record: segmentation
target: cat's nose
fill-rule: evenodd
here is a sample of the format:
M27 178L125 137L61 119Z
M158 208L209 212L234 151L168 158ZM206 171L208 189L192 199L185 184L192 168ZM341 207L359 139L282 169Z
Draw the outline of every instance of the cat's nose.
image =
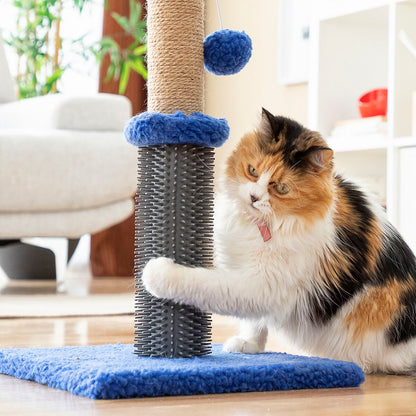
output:
M252 203L254 203L260 199L258 198L254 195L250 194L252 195L250 195Z

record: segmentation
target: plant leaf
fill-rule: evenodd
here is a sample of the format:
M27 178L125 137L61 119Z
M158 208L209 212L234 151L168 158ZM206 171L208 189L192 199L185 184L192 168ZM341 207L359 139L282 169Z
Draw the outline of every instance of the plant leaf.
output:
M137 23L140 19L142 10L141 8L141 4L135 0L130 0L129 3L129 9L130 17L129 19L131 28L134 28Z
M113 12L111 15L113 18L119 25L123 29L127 32L130 33L130 24L127 18L118 14L119 13Z
M135 39L144 44L146 39L146 33L144 29L139 26L135 26L131 33Z
M147 51L147 45L141 45L137 47L133 50L134 55L138 56L141 55L145 54Z
M57 70L49 77L47 77L46 81L46 85L55 83L56 81L60 79L65 71L65 70L66 69L62 68Z
M111 62L108 67L106 76L104 80L104 82L108 82L110 80L114 78L116 71L116 65L112 62Z
M146 67L144 65L143 59L141 58L138 59L129 61L129 63L132 69L140 75L141 75L146 82L148 74Z
M124 94L125 90L126 90L130 74L130 63L126 62L125 61L121 68L119 86L119 94Z

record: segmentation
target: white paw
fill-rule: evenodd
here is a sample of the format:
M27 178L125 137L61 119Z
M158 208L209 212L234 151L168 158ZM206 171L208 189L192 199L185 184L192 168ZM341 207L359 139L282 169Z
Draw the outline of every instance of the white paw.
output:
M260 353L264 352L264 348L257 343L253 341L246 340L243 338L238 336L234 336L226 341L223 346L223 350L226 352L235 353L244 353L253 354Z
M177 266L171 258L159 257L150 260L143 269L142 278L143 285L148 292L154 296L160 298L172 298L174 294L173 292L173 288L175 284L175 270Z

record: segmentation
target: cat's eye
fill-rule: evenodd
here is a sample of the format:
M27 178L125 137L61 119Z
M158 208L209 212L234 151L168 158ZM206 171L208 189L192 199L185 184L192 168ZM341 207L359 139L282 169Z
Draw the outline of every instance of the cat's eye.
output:
M288 185L284 183L274 184L274 188L278 194L283 195L287 194L290 190L290 189Z
M255 168L250 165L249 164L248 170L250 175L257 178L258 177L258 173Z

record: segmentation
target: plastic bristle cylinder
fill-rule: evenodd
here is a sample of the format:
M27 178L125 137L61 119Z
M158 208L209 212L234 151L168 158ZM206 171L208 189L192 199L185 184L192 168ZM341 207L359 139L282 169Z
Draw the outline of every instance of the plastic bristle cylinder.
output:
M141 277L143 268L149 259L160 256L169 257L179 264L198 267L211 267L213 256L213 189L214 149L191 145L164 145L138 148L138 193L136 199L135 274L136 292L135 303L135 353L140 356L186 358L205 355L211 352L211 319L209 314L190 306L176 304L170 301L152 297L142 286Z

